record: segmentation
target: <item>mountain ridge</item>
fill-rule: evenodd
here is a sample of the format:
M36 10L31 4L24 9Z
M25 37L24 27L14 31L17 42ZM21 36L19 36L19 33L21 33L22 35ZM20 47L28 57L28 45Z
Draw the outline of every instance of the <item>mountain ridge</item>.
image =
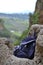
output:
M0 17L4 17L15 18L13 17L23 19L28 19L28 14L16 13L7 14L5 13L0 13Z

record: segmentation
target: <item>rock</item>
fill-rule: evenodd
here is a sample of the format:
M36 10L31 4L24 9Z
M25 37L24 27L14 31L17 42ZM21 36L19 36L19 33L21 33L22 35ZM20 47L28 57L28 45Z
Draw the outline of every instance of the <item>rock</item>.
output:
M41 65L39 64L43 65L43 25L37 24L33 25L32 25L30 29L30 33L33 34L35 32L37 36L36 43L35 55L34 60L34 65Z
M35 33L37 37L40 30L40 28L41 28L39 24L34 24L36 25L32 25L29 32L29 35L34 35L34 33Z
M43 35L38 35L38 37L36 41L37 42L39 46L43 47Z
M42 24L43 24L43 0L37 0L35 10L35 12L39 12L39 23Z
M23 58L18 58L11 54L10 55L10 51L8 47L6 47L8 46L2 43L0 43L0 65L32 65L33 61Z
M39 35L43 35L43 29L41 29L39 33Z
M32 25L30 29L30 33L33 34L35 31L37 36L36 43L36 50L35 48L36 52L35 50L35 56L33 60L22 58L15 57L14 55L10 53L10 51L9 47L6 43L7 39L4 39L0 38L0 65L43 65L43 25L35 24L36 25Z
M6 63L7 65L43 65L43 46L42 46L43 44L41 43L43 39L43 36L42 35L43 35L43 25L39 25L39 24L33 25L31 26L31 28L30 28L30 32L32 34L34 33L34 31L37 33L37 40L36 40L36 51L35 51L35 56L33 60L25 59L25 58L18 58L12 55L8 58ZM39 37L40 36L40 37ZM40 39L39 38L40 38ZM41 39L42 38L42 39ZM40 41L41 41L41 42Z
M37 59L38 62L40 58L40 61L39 65L43 65L43 29L41 29L38 35L36 42L37 50L36 48L37 52L36 54L37 58L39 57L38 61ZM38 53L38 56L37 55Z
M0 43L0 65L6 65L6 59L8 58L10 54L9 55L9 50L7 46L3 44Z
M9 42L11 41L7 38L3 37L0 38L0 43L7 45L9 49L13 49L13 47L14 47L12 43Z
M27 65L28 63L28 59L18 58L12 55L9 59L7 59L6 65Z
M43 25L39 24L34 24L36 25L32 25L29 32L29 35L33 35L35 32L36 36L38 36L38 32L39 33L42 28L43 30Z
M32 65L32 64L31 60L30 60L23 58L18 58L14 56L9 53L9 50L7 46L3 44L0 44L0 65Z
M41 29L38 35L36 42L38 51L39 51L42 56L43 54L43 29Z

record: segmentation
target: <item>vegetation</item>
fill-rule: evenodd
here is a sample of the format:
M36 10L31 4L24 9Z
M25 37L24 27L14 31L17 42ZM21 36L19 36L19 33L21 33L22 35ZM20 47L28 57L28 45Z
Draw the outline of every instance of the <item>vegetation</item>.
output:
M32 20L33 24L38 24L39 22L39 12L35 12L32 17Z
M0 19L0 23L3 27L3 30L0 31L0 37L9 37L13 40L13 44L16 45L20 44L21 41L27 36L28 36L29 31L29 27L30 29L29 24L30 21L30 27L32 25L33 24L39 23L38 22L39 13L37 12L33 14L31 13L29 13L29 20L28 22L28 19L24 19L16 18L6 18Z
M15 41L14 45L19 45L22 40L26 38L24 37L27 37L29 32L29 27L28 29L24 31L20 37Z
M6 29L2 29L4 30L0 31L0 37L5 37L10 38L11 33Z
M29 25L28 19L24 19L14 18L1 18L0 21L0 23L3 28L0 32L0 37L5 37L9 38L10 37L14 43L14 45L16 45L20 44L20 41L26 36L27 30L27 29ZM26 31L25 32L25 30L26 30Z
M10 32L5 28L4 24L4 20L2 19L0 19L0 24L3 29L0 30L0 37L10 37Z
M29 15L30 26L33 24L38 24L39 22L39 12L36 12L32 14L31 12Z
M38 24L38 19L39 21L38 17L39 19L39 13L37 12L33 14L29 13L29 19L30 25L27 30L25 30L21 36L14 44L15 45L21 44L19 43L28 35L30 26L33 24Z
M5 21L4 24L5 28L9 31L11 32L11 39L12 39L14 43L15 45L15 43L21 36L24 31L27 30L28 26L29 28L29 24L28 19L24 19L14 18L5 18L4 21Z

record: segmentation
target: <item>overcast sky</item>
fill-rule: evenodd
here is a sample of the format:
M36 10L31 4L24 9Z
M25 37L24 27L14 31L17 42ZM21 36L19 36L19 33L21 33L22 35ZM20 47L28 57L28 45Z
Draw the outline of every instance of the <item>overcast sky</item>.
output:
M0 13L24 13L33 12L35 8L36 0L0 0Z

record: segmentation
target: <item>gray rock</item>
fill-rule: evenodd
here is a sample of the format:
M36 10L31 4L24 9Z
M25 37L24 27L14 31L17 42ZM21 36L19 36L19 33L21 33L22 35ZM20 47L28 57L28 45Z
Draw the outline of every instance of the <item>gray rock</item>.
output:
M0 42L0 65L31 65L33 63L29 63L32 61L24 58L18 58L10 54L9 49L7 46L8 45L2 44Z
M28 61L28 59L20 58L14 57L16 56L11 55L9 59L7 59L6 65L27 65Z
M7 46L3 44L0 44L0 65L6 65L6 63L5 63L7 58L9 57L9 50Z

